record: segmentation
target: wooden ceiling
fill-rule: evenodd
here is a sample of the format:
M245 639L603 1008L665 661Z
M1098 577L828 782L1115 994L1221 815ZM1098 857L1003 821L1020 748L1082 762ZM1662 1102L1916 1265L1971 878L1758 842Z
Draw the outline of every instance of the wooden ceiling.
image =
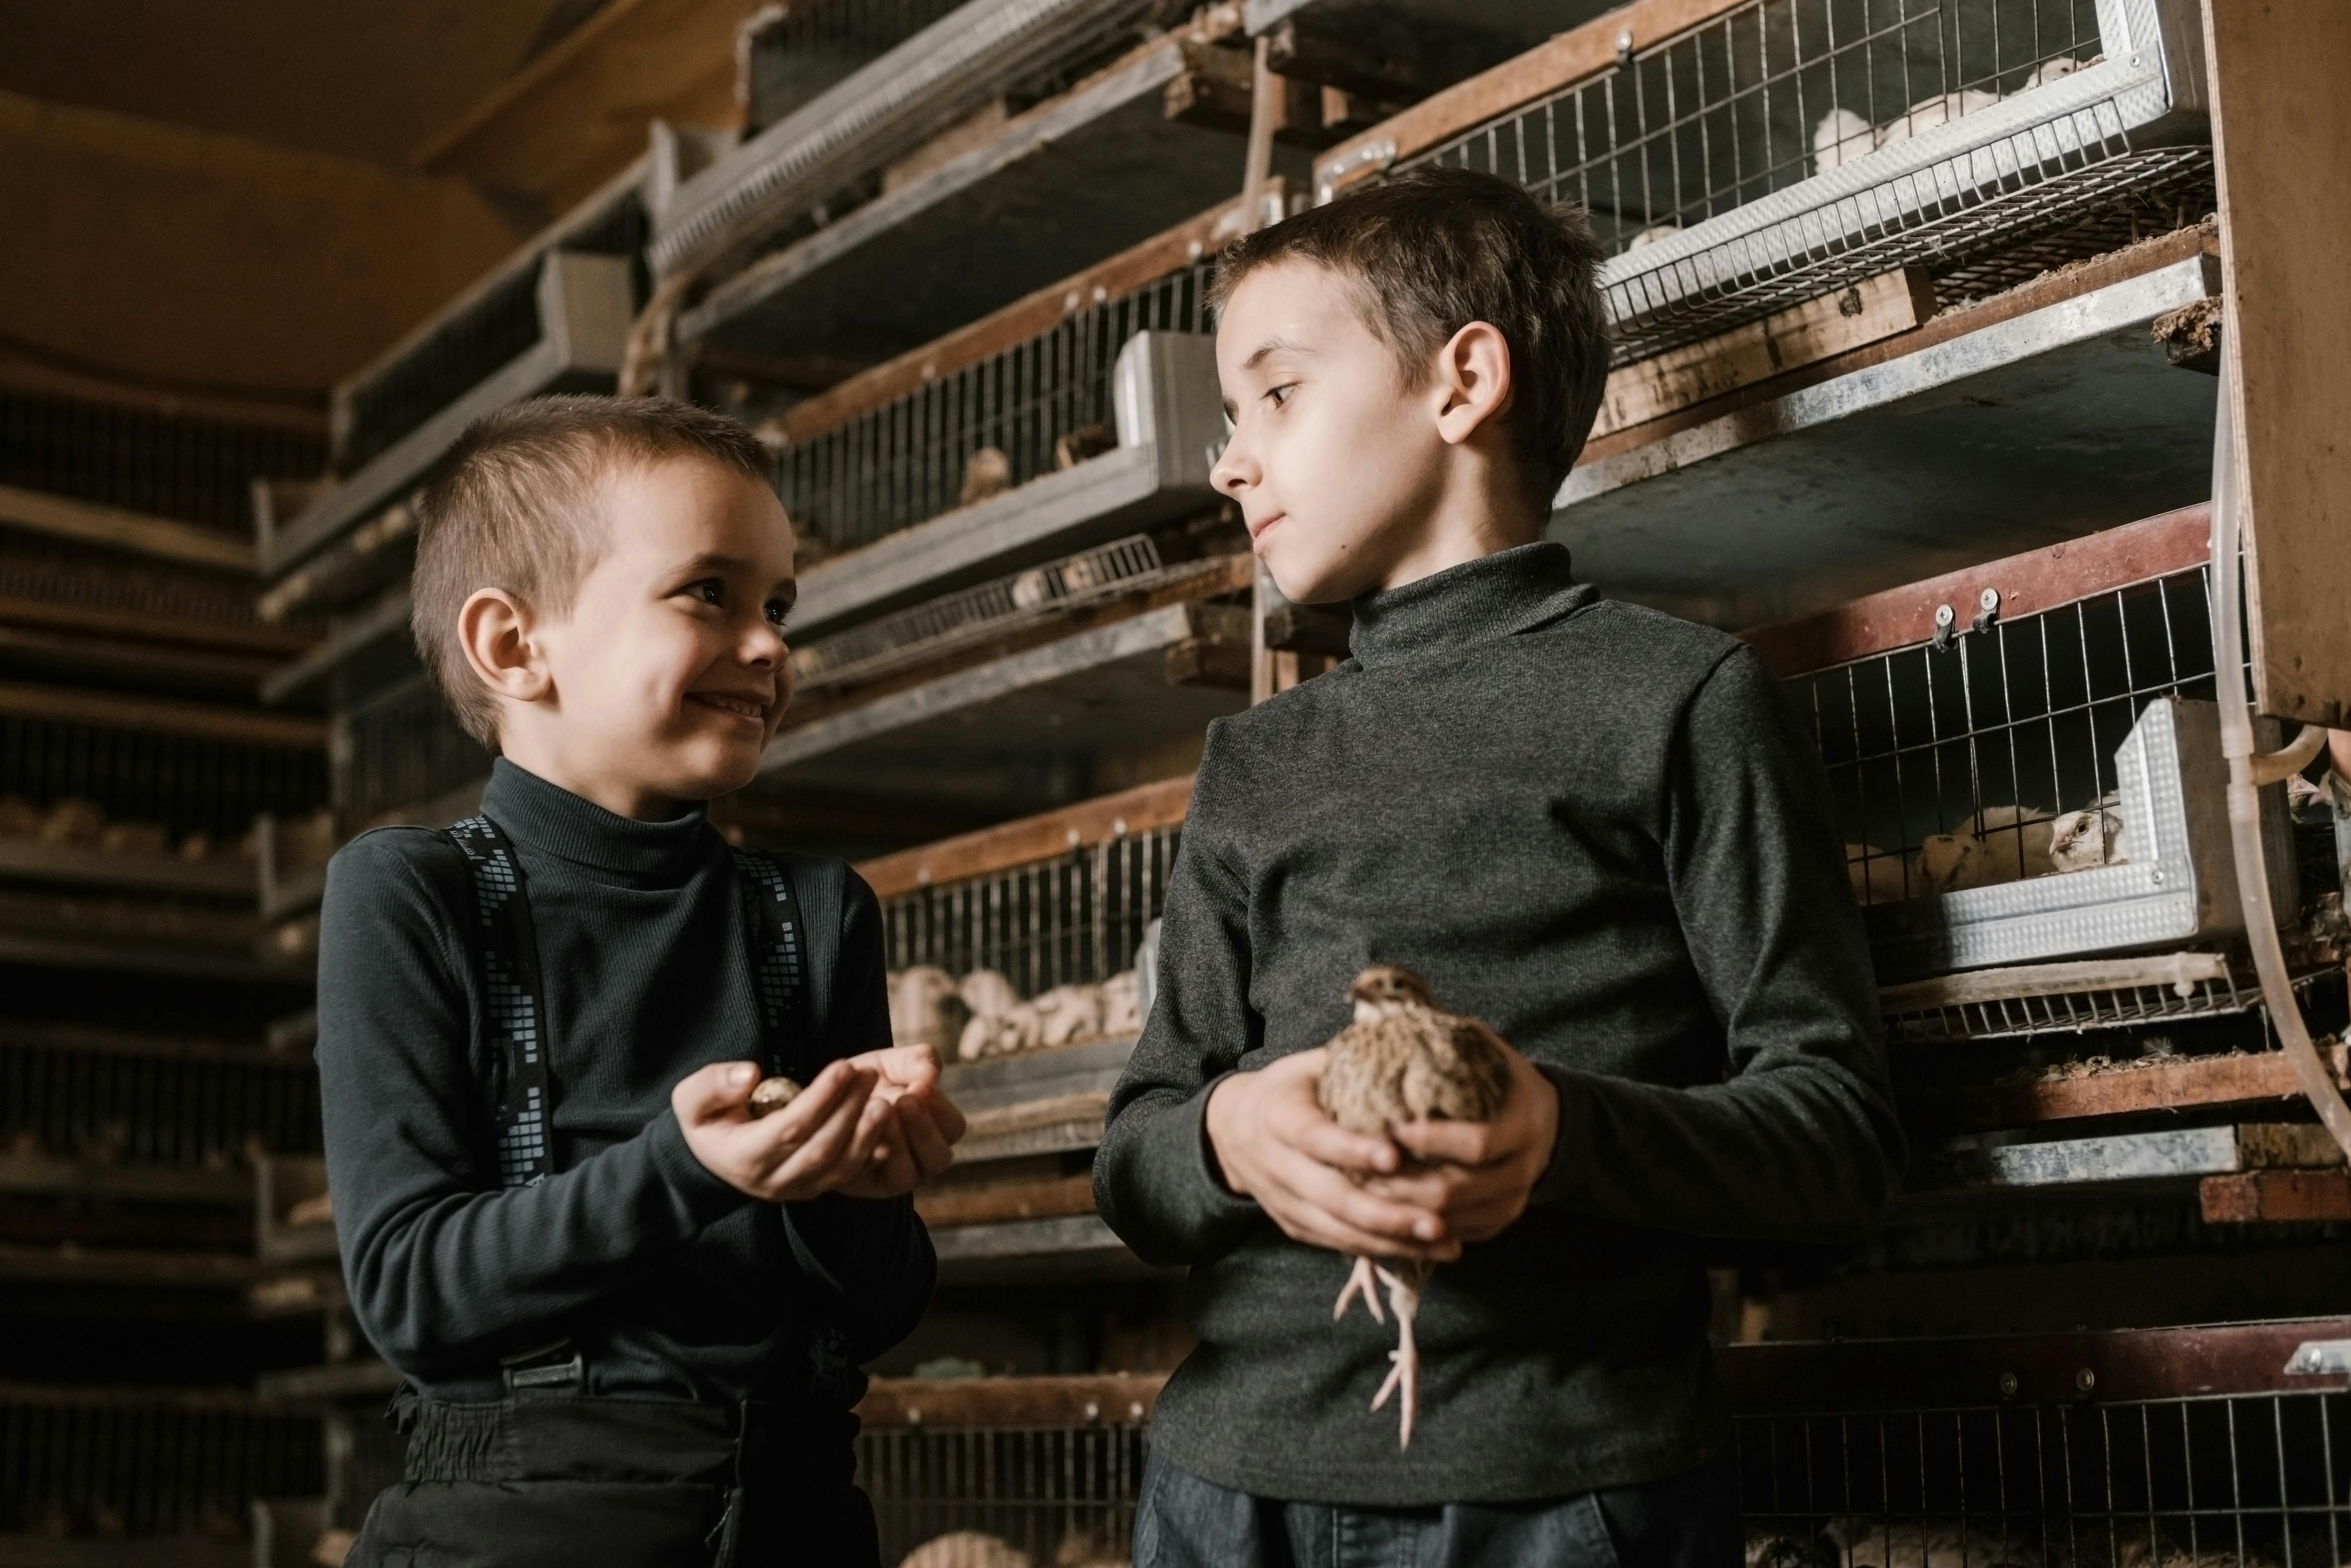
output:
M329 387L492 267L517 242L640 153L653 116L708 124L731 113L733 27L757 0L0 0L0 384L286 420L316 420Z

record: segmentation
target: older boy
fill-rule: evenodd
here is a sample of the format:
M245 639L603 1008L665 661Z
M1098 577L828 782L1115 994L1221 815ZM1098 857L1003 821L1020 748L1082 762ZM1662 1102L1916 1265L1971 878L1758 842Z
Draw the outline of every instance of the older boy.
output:
M870 889L838 860L737 855L706 822L701 803L749 782L792 692L782 625L795 596L791 536L756 441L733 423L678 402L563 397L523 404L477 423L425 495L413 592L418 649L462 724L497 757L479 816L444 833L400 827L362 834L330 863L321 936L319 1047L329 1171L352 1305L372 1343L408 1379L394 1412L409 1440L406 1479L376 1500L352 1563L676 1563L875 1561L872 1513L850 1479L855 1367L907 1333L926 1305L935 1263L905 1193L946 1164L962 1126L926 1050L889 1050L879 911ZM806 1083L797 1100L760 1118L749 1107L756 1082L772 1072Z
M1214 478L1241 507L1259 557L1290 599L1354 602L1352 657L1337 670L1211 728L1165 913L1159 1000L1117 1092L1095 1170L1103 1214L1145 1260L1190 1266L1189 1308L1200 1343L1160 1401L1135 1546L1139 1564L1738 1564L1741 1555L1724 1408L1710 1373L1698 1238L1848 1238L1879 1207L1900 1144L1887 1102L1869 958L1845 883L1818 758L1760 661L1729 636L1594 595L1543 535L1551 497L1583 443L1607 370L1593 240L1580 214L1547 214L1513 184L1459 170L1405 175L1238 242L1218 265L1217 361L1233 431ZM1374 960L1418 969L1447 1009L1485 1019L1514 1047L1508 1108L1492 1124L1406 1124L1384 1139L1349 1134L1317 1108L1318 1047L1348 1020L1348 982ZM1394 1331L1330 1317L1352 1254L1443 1261L1420 1311L1421 1415L1410 1448L1365 1408L1386 1375Z

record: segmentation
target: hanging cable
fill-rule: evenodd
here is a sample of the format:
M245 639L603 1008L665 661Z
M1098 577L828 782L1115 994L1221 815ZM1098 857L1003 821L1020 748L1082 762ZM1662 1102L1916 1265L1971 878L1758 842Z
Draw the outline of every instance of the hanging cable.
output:
M2241 525L2234 434L2237 376L2232 356L2224 353L2213 457L2211 568L2218 700L2223 748L2229 763L2228 808L2240 899L2261 989L2286 1058L2299 1084L2335 1140L2351 1156L2351 1109L2311 1038L2292 987L2272 913L2265 853L2262 839L2259 789L2281 781L2314 758L2325 736L2321 727L2306 726L2289 747L2277 753L2257 753L2243 673L2249 655L2240 595Z

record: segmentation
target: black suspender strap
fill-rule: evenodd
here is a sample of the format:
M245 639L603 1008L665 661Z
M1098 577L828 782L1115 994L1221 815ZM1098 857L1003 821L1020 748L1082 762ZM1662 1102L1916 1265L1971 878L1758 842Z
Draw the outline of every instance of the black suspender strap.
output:
M502 1186L534 1186L553 1173L549 1129L552 1093L547 1065L546 1007L525 878L510 841L488 817L477 815L451 825L446 834L465 857L472 872L478 917L475 936L493 1047L498 1052L504 1078L496 1102L497 1162Z
M755 946L753 966L760 1008L765 1073L787 1073L805 1085L815 1071L810 1050L810 1025L799 905L788 873L776 856L737 848L734 852Z

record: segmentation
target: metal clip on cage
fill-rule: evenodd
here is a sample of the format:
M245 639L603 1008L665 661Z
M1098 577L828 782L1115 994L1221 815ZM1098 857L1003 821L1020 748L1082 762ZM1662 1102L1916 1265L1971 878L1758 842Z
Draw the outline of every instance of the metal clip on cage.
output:
M2199 214L2212 164L2205 137L2200 16L2189 0L1730 0L1692 26L1684 8L1642 4L1601 18L1333 151L1318 168L1318 193L1327 200L1353 172L1433 164L1480 168L1587 208L1614 256L1603 277L1618 362L1640 360L1906 266L1925 266L1947 294L1982 293L2136 237L2133 209L2193 201ZM1535 97L1527 88L1549 69L1565 77ZM1627 35L1637 46L1622 59L1615 41ZM1641 36L1652 25L1674 29L1651 42Z

